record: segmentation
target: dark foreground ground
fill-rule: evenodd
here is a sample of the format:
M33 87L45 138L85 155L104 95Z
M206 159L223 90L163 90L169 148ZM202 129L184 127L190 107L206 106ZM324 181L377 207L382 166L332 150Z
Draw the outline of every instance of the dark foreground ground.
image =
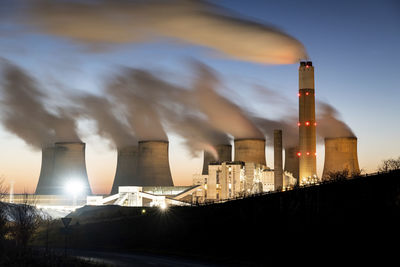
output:
M190 263L197 262L206 262L224 265L264 265L272 260L285 262L302 260L309 262L322 258L324 263L350 257L357 261L377 258L384 261L397 255L400 241L400 170L392 172L296 189L291 191L261 195L225 203L194 207L171 207L164 211L154 208L146 208L146 212L142 214L142 208L129 208L116 206L96 207L84 207L69 216L73 218L68 236L68 246L79 251L85 250L132 254L149 253L191 259ZM65 236L60 222L48 228L43 228L36 238L34 244L44 246L47 242L50 247L63 247Z

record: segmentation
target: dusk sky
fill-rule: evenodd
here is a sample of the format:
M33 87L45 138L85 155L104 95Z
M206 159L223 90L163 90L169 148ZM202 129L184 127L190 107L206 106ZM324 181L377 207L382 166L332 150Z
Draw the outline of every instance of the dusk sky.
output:
M315 68L316 100L330 104L340 113L339 118L350 127L358 139L358 156L360 167L364 172L375 172L382 160L400 156L400 86L400 2L396 0L366 1L359 0L317 1L262 1L220 0L210 2L226 9L233 16L278 28L303 44ZM36 80L53 104L65 104L66 100L63 95L84 92L102 94L107 78L122 67L134 67L148 70L173 83L185 83L193 74L189 66L193 59L203 63L215 71L223 84L221 91L223 95L247 111L269 119L277 119L287 116L297 116L298 102L298 64L266 64L230 55L223 55L203 46L181 42L173 38L160 38L139 43L126 41L122 44L95 45L55 34L32 25L23 17L24 1L2 0L0 4L0 57L19 67ZM38 180L41 162L41 151L29 145L0 125L0 174L5 180L6 185L11 181L15 182L15 192L34 192ZM95 134L93 123L82 120L78 122L80 139L86 143L86 161L89 180L94 193L109 193L115 173L117 155L116 150L111 148L108 140ZM191 185L193 174L202 172L202 154L194 158L184 145L181 137L166 130L170 143L169 151L171 171L175 185ZM317 146L317 161L318 175L322 174L324 159L324 147L321 142ZM273 168L273 152L271 140L267 139L267 165ZM244 43L252 44L259 40L245 39ZM193 34L202 29L192 28ZM318 117L318 105L316 111Z

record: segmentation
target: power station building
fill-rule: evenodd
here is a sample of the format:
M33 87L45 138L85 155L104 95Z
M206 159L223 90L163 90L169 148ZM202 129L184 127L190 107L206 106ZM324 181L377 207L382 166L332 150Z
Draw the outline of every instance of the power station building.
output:
M264 192L269 192L277 190L289 188L294 186L297 180L289 173L285 172L283 174L283 181L287 188L276 188L274 171L266 167L255 167L255 163L247 163L239 161L235 161L231 162L213 162L208 165L209 173L208 175L197 174L193 175L193 186L200 186L193 196L193 203L202 203L218 201L222 201Z
M301 185L318 182L316 166L316 132L314 68L311 61L301 61L298 72L299 82L298 97L299 101L298 138L296 145L283 147L282 130L274 129L274 169L268 168L266 162L266 140L261 138L251 138L235 139L233 150L231 144L219 144L214 146L215 154L204 152L202 173L193 176L193 186L174 187L169 162L169 142L161 140L143 140L134 145L118 148L117 165L110 196L92 196L85 163L85 142L58 142L51 146L42 149L42 162L38 184L36 189L37 201L42 204L50 203L61 205L71 202L67 192L72 183L75 200L82 204L87 199L87 203L93 205L115 204L122 205L178 205L193 201L201 203L231 199L258 193L289 189L297 183ZM325 138L325 162L322 178L326 180L330 173L347 170L349 175L360 173L357 155L357 138L353 137ZM78 183L81 191L77 194ZM283 148L285 153L283 166Z

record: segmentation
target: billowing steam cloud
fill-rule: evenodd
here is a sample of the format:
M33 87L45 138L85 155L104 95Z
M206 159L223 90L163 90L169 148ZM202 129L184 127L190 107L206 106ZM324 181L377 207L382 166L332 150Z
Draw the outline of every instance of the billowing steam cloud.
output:
M115 102L122 104L124 108L123 110L129 124L133 130L138 140L157 140L166 141L168 138L157 110L157 102L150 97L152 87L144 83L140 78L140 73L133 70L127 69L124 74L118 75L109 86L108 93L113 96ZM142 89L149 93L145 96L141 95Z
M229 144L230 140L226 134L214 128L204 117L197 108L195 96L192 89L179 87L167 82L147 71L135 69L125 69L122 73L117 76L108 88L108 94L112 96L118 101L125 101L125 107L129 117L129 121L139 140L166 140L167 137L163 126L163 122L168 126L169 130L178 134L185 139L184 143L187 147L193 156L195 156L204 149L217 157L214 146L218 144ZM129 112L135 112L130 117Z
M77 134L74 120L61 110L56 114L50 113L43 104L45 97L38 87L37 83L21 69L3 60L0 62L2 71L1 75L2 103L2 111L1 118L6 129L15 134L29 144L36 148L40 148L58 141L78 141L80 140Z
M324 138L349 137L356 137L355 135L348 125L339 119L339 114L337 110L333 107L327 103L321 102L317 102L317 122L318 120L317 134L322 140L320 140L322 143Z
M84 115L95 120L97 124L98 134L99 135L108 139L110 139L117 148L121 148L123 147L137 144L137 140L132 131L129 127L122 123L112 111L113 107L111 103L105 98L97 96L91 95L80 97L77 100L81 105L80 115Z
M47 33L74 39L94 45L109 44L119 44L151 41L158 37L165 37L184 42L209 48L225 56L247 61L274 64L288 64L297 62L301 59L306 59L307 55L303 46L298 40L275 28L234 17L225 10L200 0L163 0L133 1L119 0L72 1L30 0L31 4L27 11L29 25L36 25L38 29Z
M298 145L298 135L297 120L293 117L280 120L273 120L265 118L256 117L252 118L252 119L265 135L269 141L266 144L272 146L274 138L273 133L274 129L278 129L282 130L283 145L285 148L294 146Z
M210 123L213 127L223 132L226 132L232 135L237 139L250 138L263 138L264 136L261 132L238 106L227 99L218 94L215 89L219 84L217 77L211 70L204 65L196 64L197 75L197 79L195 83L196 96L198 100L200 110L207 116Z

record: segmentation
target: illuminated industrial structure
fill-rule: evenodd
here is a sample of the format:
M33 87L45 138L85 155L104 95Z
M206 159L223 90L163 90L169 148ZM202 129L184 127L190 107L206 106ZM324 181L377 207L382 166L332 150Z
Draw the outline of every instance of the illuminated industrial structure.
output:
M360 172L357 153L357 137L341 137L339 138L325 138L325 157L324 168L322 178L327 179L330 173L333 173L338 171L347 170L349 177L355 174L359 174Z
M86 170L85 155L85 143L79 142L58 142L52 147L44 148L42 151L42 163L41 172L35 194L40 195L63 195L67 194L66 189L70 183L79 184L81 188L81 194L85 196L91 194L91 191Z
M193 176L193 186L200 186L193 196L193 202L198 203L222 201L264 192L270 192L275 190L286 189L292 187L296 184L296 180L290 173L284 172L283 175L283 183L287 186L284 188L280 187L280 188L275 187L275 182L274 171L262 165L253 163L247 163L239 161L235 161L231 162L211 162L209 165L209 174L207 175L198 174Z
M314 74L314 68L311 61L302 62L302 61L299 68L299 119L298 123L299 129L299 150L298 154L299 158L299 183L302 184L304 180L312 179L317 176L316 165L316 127L317 123L315 119L315 97Z

